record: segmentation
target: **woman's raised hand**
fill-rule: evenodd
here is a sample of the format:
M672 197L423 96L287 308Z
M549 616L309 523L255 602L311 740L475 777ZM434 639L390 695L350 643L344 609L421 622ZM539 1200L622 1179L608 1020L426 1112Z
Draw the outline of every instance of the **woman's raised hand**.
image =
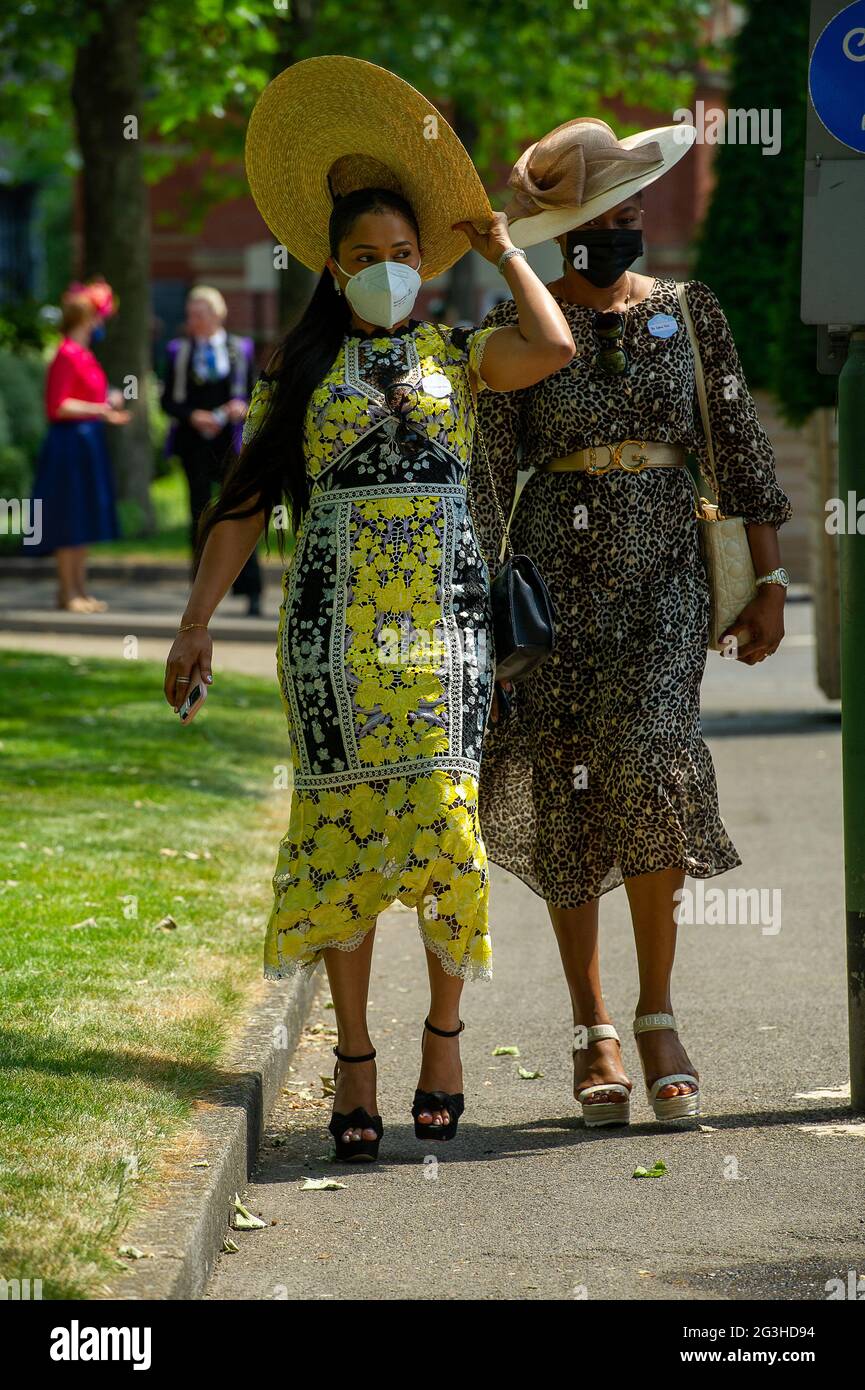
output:
M504 212L493 213L493 220L487 232L479 232L472 222L460 222L453 224L453 230L462 231L468 237L473 249L493 264L497 263L503 252L513 248L508 229L508 218Z
M176 711L184 701L189 688L188 682L194 668L198 667L203 680L209 685L212 681L212 639L207 628L196 627L186 632L179 632L174 641L167 658L164 691L166 700ZM178 677L185 678L179 686Z

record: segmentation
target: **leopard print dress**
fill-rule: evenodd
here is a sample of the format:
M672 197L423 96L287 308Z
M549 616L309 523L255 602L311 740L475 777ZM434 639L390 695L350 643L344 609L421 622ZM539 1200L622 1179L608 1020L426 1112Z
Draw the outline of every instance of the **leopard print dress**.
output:
M720 819L713 762L701 735L699 699L707 652L709 595L698 539L692 484L685 469L650 468L638 474L533 471L519 497L510 528L513 550L532 557L549 587L558 612L556 649L548 661L518 684L511 718L487 731L482 762L480 816L489 858L515 873L554 907L574 908L621 884L624 878L677 866L693 877L709 878L742 862ZM672 279L656 279L647 298L629 309L623 341L632 364L626 377L606 377L597 364L592 310L560 300L577 348L571 364L534 386L514 393L484 392L479 399L479 420L502 508L509 515L520 469L539 470L547 460L593 445L633 438L684 444L706 470L706 450L695 386L694 360ZM712 290L695 280L686 289L703 357L721 510L749 521L781 524L790 516L790 502L776 482L772 447L757 417L726 319ZM476 448L472 471L475 523L492 573L499 563L502 531L482 456ZM495 305L483 323L487 328L517 321L511 300Z

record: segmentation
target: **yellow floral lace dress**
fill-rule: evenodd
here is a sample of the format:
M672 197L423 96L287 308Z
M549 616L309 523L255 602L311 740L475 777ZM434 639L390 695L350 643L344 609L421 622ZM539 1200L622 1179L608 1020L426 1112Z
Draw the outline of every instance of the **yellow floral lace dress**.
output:
M470 978L490 976L487 862L478 820L479 762L492 693L493 659L486 569L467 508L467 478L473 431L469 370L481 386L481 357L491 329L467 331L414 322L391 336L347 336L333 366L312 395L304 426L310 500L284 580L277 646L278 672L291 749L293 792L289 829L280 845L265 944L264 975L276 979L315 965L325 948L354 949L395 899L416 908L421 938L449 974ZM267 409L273 385L265 375L256 386L245 430L248 439Z

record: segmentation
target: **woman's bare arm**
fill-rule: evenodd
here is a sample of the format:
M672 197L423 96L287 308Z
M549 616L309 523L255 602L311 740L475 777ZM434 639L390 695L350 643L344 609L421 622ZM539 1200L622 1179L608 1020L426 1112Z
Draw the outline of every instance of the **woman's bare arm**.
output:
M214 526L207 539L199 566L180 625L197 624L190 631L178 633L168 655L164 688L165 699L176 709L185 697L186 683L177 688L177 677L189 677L194 667L198 666L202 676L209 684L212 680L212 642L207 626L216 608L229 589L254 549L264 529L264 516L261 511L247 518L221 521Z
M70 397L66 397L55 411L55 419L61 420L66 419L79 419L83 417L104 416L111 412L112 407L108 401L103 402L85 401Z
M484 382L494 390L508 391L530 386L564 366L574 357L575 348L569 326L561 309L522 255L514 255L505 263L503 274L516 304L519 324L498 329L488 339L484 350L482 372ZM505 251L512 249L507 219L503 213L496 213L489 231L480 234L471 223L461 222L454 225L466 234L475 250L495 265Z
M532 385L566 365L573 358L575 349L570 329L560 307L524 258L515 256L506 263L503 274L513 296L519 316L518 324L499 328L488 340L483 354L482 376L487 385L495 390L515 390Z

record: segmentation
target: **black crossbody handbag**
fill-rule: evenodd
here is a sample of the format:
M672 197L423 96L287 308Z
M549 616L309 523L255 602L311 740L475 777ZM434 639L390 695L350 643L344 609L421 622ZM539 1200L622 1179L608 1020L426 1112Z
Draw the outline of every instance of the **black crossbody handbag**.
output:
M485 461L496 509L503 529L506 547L506 558L491 581L490 589L494 647L496 660L495 679L500 682L518 680L537 668L549 657L555 646L555 606L542 576L530 556L514 554L510 539L508 523L500 503L478 415L475 385L469 370L468 377L474 409L476 438Z

